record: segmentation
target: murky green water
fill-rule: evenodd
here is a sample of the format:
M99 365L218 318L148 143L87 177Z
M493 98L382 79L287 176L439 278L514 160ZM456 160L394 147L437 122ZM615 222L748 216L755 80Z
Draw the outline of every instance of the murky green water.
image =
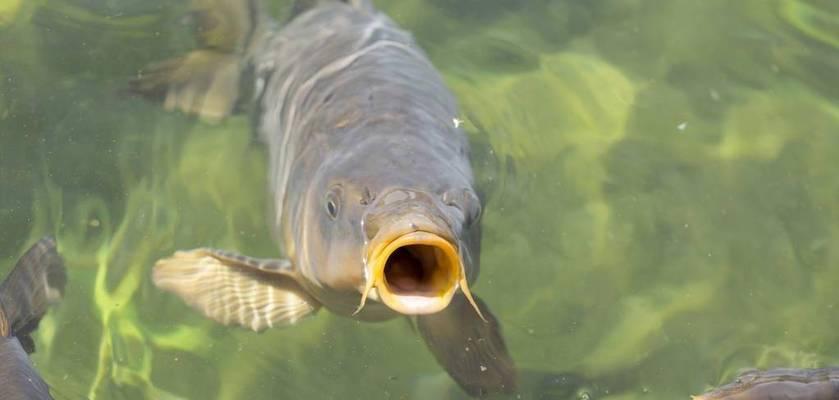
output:
M561 399L560 390L535 384L546 373L573 373L586 377L579 389L598 399L682 399L730 379L743 367L814 367L839 363L839 2L828 0L652 1L514 0L402 0L376 2L417 36L460 99L467 128L476 141L475 163L482 187L488 191L481 276L476 288L502 322L513 357L526 372L523 398ZM292 328L256 333L217 326L150 284L150 265L177 249L209 245L261 256L277 256L266 222L265 154L252 140L246 116L209 126L124 95L120 90L139 67L192 48L189 29L179 21L187 5L161 0L0 0L0 271L6 272L23 249L42 234L55 233L71 274L66 299L41 324L34 360L58 398L124 399L439 398L451 383L404 320L367 325L323 313Z

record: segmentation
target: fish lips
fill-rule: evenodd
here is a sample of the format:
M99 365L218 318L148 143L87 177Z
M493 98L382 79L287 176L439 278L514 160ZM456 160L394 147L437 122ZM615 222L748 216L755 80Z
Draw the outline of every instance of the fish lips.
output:
M394 311L407 315L429 314L439 312L447 307L458 288L463 274L463 269L460 256L456 246L439 234L429 231L413 230L409 232L394 235L383 232L383 239L378 236L372 241L366 267L368 271L368 287L372 285L381 301Z

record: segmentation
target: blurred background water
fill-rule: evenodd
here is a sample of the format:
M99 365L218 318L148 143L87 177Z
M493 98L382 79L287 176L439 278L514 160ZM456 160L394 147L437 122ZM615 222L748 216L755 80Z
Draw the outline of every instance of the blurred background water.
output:
M683 399L731 379L744 367L813 367L839 364L839 2L832 0L600 0L380 0L375 3L416 36L460 99L480 186L486 193L482 274L475 287L501 320L512 355L526 372L521 399ZM158 0L0 0L0 272L5 273L24 249L42 234L55 234L71 275L65 301L47 316L37 334L34 361L59 399L262 399L285 398L434 399L461 396L404 320L365 325L324 312L291 328L256 333L218 326L150 284L153 261L178 249L209 245L267 257L279 255L266 224L265 153L252 139L246 115L213 126L124 95L125 82L146 64L180 54L196 45L183 18L187 3ZM281 19L290 2L271 3L274 14Z

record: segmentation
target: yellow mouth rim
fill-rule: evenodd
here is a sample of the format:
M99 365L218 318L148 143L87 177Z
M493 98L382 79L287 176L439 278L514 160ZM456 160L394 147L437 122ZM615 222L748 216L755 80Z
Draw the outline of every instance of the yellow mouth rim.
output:
M382 302L390 308L398 312L409 315L428 314L438 312L446 308L459 287L482 320L486 321L473 298L466 279L464 268L457 248L449 241L433 233L422 231L416 231L398 236L393 240L372 248L368 260L369 275L358 308L352 315L358 314L365 305L369 292L375 287ZM442 290L432 296L413 296L399 295L390 290L385 275L385 268L389 257L397 250L404 246L427 245L441 251L445 273L441 278L447 281L439 286Z

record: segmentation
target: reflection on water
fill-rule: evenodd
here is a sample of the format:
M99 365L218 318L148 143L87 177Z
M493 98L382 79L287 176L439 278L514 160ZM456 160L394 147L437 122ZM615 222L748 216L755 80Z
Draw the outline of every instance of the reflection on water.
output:
M466 128L476 141L475 162L482 190L488 195L479 290L504 325L509 348L526 374L522 398L680 399L727 380L743 367L812 367L839 363L839 297L839 168L839 3L816 0L756 1L491 1L376 1L383 9L416 34L461 100ZM34 361L59 398L158 399L213 398L440 398L452 385L403 320L368 325L322 313L294 327L259 334L217 326L153 287L149 273L153 261L178 249L208 244L259 256L277 256L266 225L264 153L251 137L246 116L208 126L123 95L121 89L139 67L193 47L184 4L161 1L0 0L0 264L5 272L26 246L45 233L55 233L70 270L66 300L41 323ZM576 378L573 385L545 383L559 376ZM288 2L273 6L281 14Z

